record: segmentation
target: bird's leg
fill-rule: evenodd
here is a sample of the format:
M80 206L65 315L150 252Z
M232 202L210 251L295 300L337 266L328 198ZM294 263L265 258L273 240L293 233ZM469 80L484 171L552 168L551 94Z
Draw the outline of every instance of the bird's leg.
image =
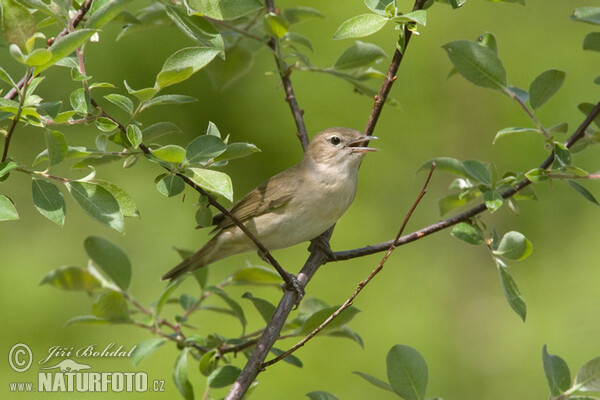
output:
M296 292L297 298L295 304L295 308L297 308L305 294L304 288L301 283L294 274L290 273L283 269L281 271L276 268L277 271L285 283L284 283L282 287L283 291L288 290ZM257 253L260 258L268 264L272 265L268 258L266 257L264 253L259 250Z
M327 257L327 259L332 261L336 261L336 257L330 246L329 240L324 235L320 235L310 241L310 244L308 248L309 252L311 252L318 248L324 252Z

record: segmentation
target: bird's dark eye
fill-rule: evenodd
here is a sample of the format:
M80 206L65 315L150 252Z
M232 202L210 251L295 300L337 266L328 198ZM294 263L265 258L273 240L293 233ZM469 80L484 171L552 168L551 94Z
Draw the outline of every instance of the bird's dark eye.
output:
M336 136L333 136L329 138L330 143L334 145L337 145L341 143L341 139L340 138Z

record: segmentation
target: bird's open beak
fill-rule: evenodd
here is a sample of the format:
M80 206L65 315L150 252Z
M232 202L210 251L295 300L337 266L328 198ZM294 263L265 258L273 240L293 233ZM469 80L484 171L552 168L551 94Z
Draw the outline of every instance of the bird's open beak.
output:
M362 153L378 151L379 149L376 148L366 147L368 145L369 141L378 139L378 137L372 136L363 136L358 139L349 143L349 147L351 147L353 153L357 152L358 153Z

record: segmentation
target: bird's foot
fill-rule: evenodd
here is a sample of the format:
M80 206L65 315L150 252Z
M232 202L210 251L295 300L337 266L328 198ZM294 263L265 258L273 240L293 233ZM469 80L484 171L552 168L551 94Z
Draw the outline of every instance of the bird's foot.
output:
M337 260L337 258L332 250L330 246L329 240L322 235L311 240L308 250L311 252L318 248L319 249L324 252L328 260L335 261Z
M289 273L286 282L283 286L283 291L292 291L296 293L296 299L294 309L297 309L299 305L305 294L304 288L302 284L295 275Z

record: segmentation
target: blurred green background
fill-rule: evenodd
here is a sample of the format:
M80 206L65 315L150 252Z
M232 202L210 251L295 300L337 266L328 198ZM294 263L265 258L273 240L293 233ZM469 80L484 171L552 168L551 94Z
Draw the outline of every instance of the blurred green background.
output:
M521 203L521 217L514 216L505 208L483 219L501 232L518 229L534 243L534 253L525 261L512 263L511 271L528 305L527 323L523 323L505 302L495 266L486 249L458 241L444 231L396 250L382 272L354 302L361 311L349 325L364 338L364 350L352 341L318 337L295 354L305 363L302 370L282 362L260 375L255 399L301 399L308 391L325 390L345 399L397 397L370 385L350 372L359 370L386 380L385 355L395 343L417 347L429 365L429 395L447 399L480 400L548 398L548 392L541 361L542 344L569 363L573 375L583 363L600 354L600 277L598 239L598 209L561 182L535 186L541 201ZM538 136L513 136L491 145L496 131L509 126L530 126L517 104L498 92L473 86L460 76L445 79L451 66L441 46L452 39L474 39L486 30L495 34L510 84L525 88L541 72L552 67L568 72L564 87L538 114L546 126L568 121L571 133L585 118L575 107L579 102L597 102L600 91L592 82L599 72L598 53L582 51L582 40L594 27L568 19L575 7L597 5L597 1L529 0L527 6L472 0L457 11L440 3L429 10L427 26L412 40L391 94L401 106L385 108L375 132L381 152L369 154L361 169L359 193L353 205L338 224L331 243L335 251L391 240L418 192L426 175L413 173L426 159L443 156L495 162L499 170L526 171L537 166L547 155ZM125 236L92 221L68 198L66 226L59 228L38 214L31 203L29 176L13 173L0 190L15 201L21 220L0 223L0 290L2 294L2 373L0 389L3 398L79 398L79 394L9 394L7 382L37 380L36 362L53 346L80 347L95 344L101 348L113 342L128 349L152 335L132 326L63 326L69 318L90 313L91 299L81 292L65 292L37 284L48 271L63 265L86 266L87 259L82 243L89 234L112 239L127 252L133 264L132 294L147 306L165 289L159 277L179 260L172 246L197 249L207 240L209 229L194 230L194 193L169 199L156 192L153 178L163 171L142 159L133 169L123 170L117 165L99 168L98 177L113 181L127 190L140 207L141 219L127 219ZM179 125L185 134L163 138L162 143L186 144L212 121L233 140L254 142L262 151L222 168L233 177L235 200L264 180L297 162L302 156L293 122L276 74L271 54L266 48L259 51L250 72L225 90L215 90L204 71L169 91L199 97L199 103L155 108L141 119L146 124L169 119ZM164 60L176 50L193 44L175 29L160 28L114 41L120 28L114 23L87 50L87 71L96 81L127 82L135 89L151 85ZM364 129L373 100L353 93L349 84L320 73L294 72L292 78L310 135L333 125ZM352 41L331 41L332 34L345 19L368 11L361 0L305 1L300 5L318 8L325 17L293 26L296 31L311 38L315 49L309 56L314 65L328 67ZM323 266L307 289L307 295L321 298L333 305L342 303L378 263L381 254ZM166 393L120 394L122 398L178 398L171 374L177 352L169 342L136 368L126 359L93 359L94 371L146 371L150 379L165 379ZM407 229L414 230L440 220L436 200L445 194L452 177L438 171ZM42 130L18 127L10 152L15 159L28 163L45 147ZM65 68L50 69L38 93L43 97L67 101L74 87ZM239 335L240 323L226 316L198 312L191 321L202 335L217 331ZM34 368L24 374L13 372L6 361L10 347L19 341L28 344L34 352ZM233 257L210 267L210 281L216 283L246 263L264 264L255 254ZM306 244L274 252L281 265L298 272L307 256ZM64 130L70 145L93 144L94 130L79 127ZM392 55L397 35L389 26L369 39ZM575 157L575 162L591 171L598 170L599 148L591 148ZM200 399L205 381L190 358L189 376ZM4 47L0 49L2 63L15 77L23 74ZM274 288L251 288L252 293L276 303L282 293ZM262 326L262 319L242 299L252 332ZM178 293L197 293L192 278L179 288ZM241 287L229 291L236 299L249 288ZM115 398L114 394L86 394L90 398ZM298 2L280 0L275 3L282 9ZM285 349L296 342L288 339L276 345ZM401 9L408 11L413 2L399 1ZM590 191L600 194L597 183L589 182ZM119 117L119 112L106 102L105 108ZM59 168L56 174L77 174ZM385 71L387 59L378 66Z

